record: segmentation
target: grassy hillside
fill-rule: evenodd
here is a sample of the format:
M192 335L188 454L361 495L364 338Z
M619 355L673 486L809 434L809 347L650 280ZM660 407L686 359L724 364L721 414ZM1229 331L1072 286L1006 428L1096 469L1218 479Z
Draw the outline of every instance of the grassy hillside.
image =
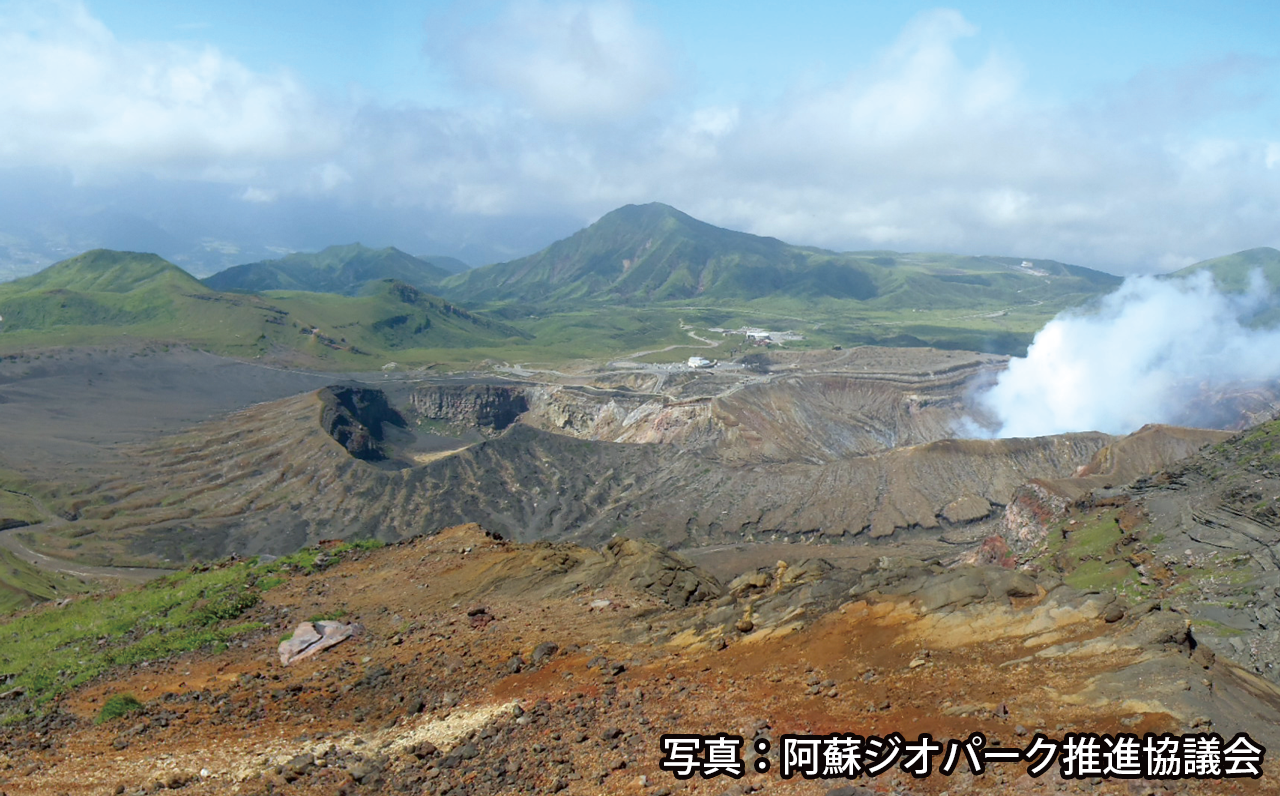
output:
M782 309L789 301L809 305L816 301L844 301L847 310L916 311L1050 305L1058 309L1114 289L1121 279L1096 271L1040 259L1025 265L1021 259L884 252L838 253L790 245L778 240L714 227L662 204L621 207L589 227L527 258L471 270L440 282L441 293L476 302L514 302L544 306L580 308L592 304L652 305L694 301L726 306L760 306Z
M1267 247L1261 247L1199 262L1175 272L1170 276L1181 277L1207 270L1214 275L1215 281L1222 289L1232 292L1242 292L1248 288L1250 273L1256 269L1261 271L1272 287L1273 292L1280 289L1280 251Z
M228 641L265 628L263 622L247 621L244 615L261 601L263 593L285 582L293 572L309 575L322 570L347 555L380 546L375 543L359 542L319 550L312 547L270 563L225 561L181 571L139 587L80 598L57 610L41 609L0 617L0 636L7 641L0 649L0 671L9 676L7 687L18 689L19 697L0 707L0 726L21 719L26 712L116 667L162 659L194 649L225 649Z
M531 335L514 327L465 310L437 297L395 280L385 280L370 286L368 295L356 297L297 292L269 292L262 297L292 318L304 321L303 332L309 327L316 330L315 336L332 344L336 340L340 346L355 346L370 353L388 353L421 348L466 348L529 340Z
M294 253L280 259L239 265L225 270L203 280L206 286L220 291L254 292L285 290L337 293L350 296L360 294L382 280L395 279L421 289L427 289L457 271L452 267L443 267L427 258L416 258L392 247L375 250L357 243L343 246L331 246L318 253ZM447 265L466 265L449 258L437 258Z
M1198 273L1208 272L1213 274L1214 281L1219 288L1230 293L1243 293L1249 289L1251 276L1256 271L1260 272L1266 281L1269 294L1260 306L1255 306L1247 324L1256 328L1273 328L1280 324L1280 251L1267 247L1260 247L1204 261L1172 273L1169 277L1183 277Z
M32 276L0 285L0 330L44 329L72 324L121 326L176 320L175 296L207 296L211 292L184 271L153 254L94 250L54 265Z
M343 369L375 369L390 359L431 362L430 355L403 356L409 349L458 349L528 340L529 334L509 325L485 318L393 279L369 284L366 295L351 297L319 293L283 292L255 295L217 292L155 255L97 250L52 266L38 274L0 286L0 352L15 352L36 346L90 344L131 340L190 344L224 354L253 358L267 356Z
M76 578L39 568L23 560L8 550L0 549L0 616L40 602L67 597L92 590L92 586Z

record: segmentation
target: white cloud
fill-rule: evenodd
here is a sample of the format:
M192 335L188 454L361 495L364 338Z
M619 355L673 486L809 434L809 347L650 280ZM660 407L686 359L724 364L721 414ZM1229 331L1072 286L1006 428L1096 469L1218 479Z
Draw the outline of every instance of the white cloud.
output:
M335 124L324 116L306 90L287 74L265 75L253 72L214 48L121 42L80 3L63 2L11 7L0 20L0 165L52 165L69 168L85 176L136 169L168 175L218 178L215 170L235 170L237 165L295 158L331 149L339 143Z
M1196 127L1219 113L1239 113L1243 99L1222 100L1216 89L1258 65L1229 59L1200 70L1149 71L1086 102L1068 103L1032 93L1018 61L998 51L967 58L983 33L956 11L927 11L861 68L829 84L802 83L774 100L748 96L699 105L677 89L688 80L669 46L629 2L515 1L486 26L458 32L432 53L473 90L451 108L352 100L350 107L326 107L291 75L257 73L214 49L120 41L79 4L40 4L27 17L0 17L0 166L44 164L99 179L145 174L233 184L227 195L246 212L261 211L264 198L280 209L292 198L373 208L418 208L457 216L594 218L623 203L662 200L713 223L831 248L887 248L1037 256L1133 272L1163 269L1244 248L1280 244L1274 219L1280 216L1279 143L1240 136L1199 134Z
M251 186L245 189L241 195L241 199L246 202L257 204L268 204L274 202L278 197L278 192L273 190L265 189Z
M1121 270L1143 271L1259 245L1280 245L1272 220L1280 209L1280 188L1266 167L1275 161L1274 143L1196 134L1194 126L1219 107L1210 100L1213 79L1225 81L1254 65L1227 60L1189 85L1185 70L1140 75L1141 89L1120 89L1097 103L1072 105L1032 95L1024 86L1021 66L994 52L972 64L957 56L957 42L978 32L955 11L934 11L919 16L875 63L834 85L793 92L771 106L743 106L732 131L716 138L714 148L689 146L704 137L694 117L671 123L661 138L668 149L650 156L637 184L709 220L791 240L840 248L877 247L1042 256ZM1137 93L1144 99L1141 114L1124 101Z
M605 0L601 2L545 2L541 0L522 0L509 5L498 21L467 33L452 52L464 78L472 85L492 89L544 117L563 121L610 120L635 114L672 87L671 57L660 35L637 21L632 5L624 0Z

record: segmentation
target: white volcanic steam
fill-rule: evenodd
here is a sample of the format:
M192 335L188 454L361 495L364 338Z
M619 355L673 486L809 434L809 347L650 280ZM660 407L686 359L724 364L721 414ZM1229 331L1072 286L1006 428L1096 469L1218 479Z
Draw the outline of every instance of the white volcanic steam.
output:
M1032 436L1091 430L1122 435L1152 422L1215 426L1222 422L1203 398L1239 383L1267 381L1280 376L1280 329L1254 329L1246 325L1268 300L1268 286L1260 271L1252 273L1250 289L1243 294L1226 294L1217 289L1208 271L1182 279L1131 277L1093 309L1063 312L1037 334L1025 358L1014 358L993 386L977 397L978 406L997 422L997 437Z

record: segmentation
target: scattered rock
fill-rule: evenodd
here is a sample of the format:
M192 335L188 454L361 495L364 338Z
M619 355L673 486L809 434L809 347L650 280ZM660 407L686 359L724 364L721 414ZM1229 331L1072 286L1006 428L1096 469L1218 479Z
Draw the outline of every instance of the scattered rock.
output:
M551 659L560 649L559 645L553 642L544 642L535 647L531 657L532 665L539 666Z
M365 783L376 775L377 770L370 761L355 761L346 769L349 776L355 781L359 783Z
M346 624L334 621L319 621L315 622L300 622L291 637L280 643L278 650L281 663L287 666L299 660L305 659L361 633L363 628L357 624Z
M482 629L496 619L485 606L476 606L471 608L467 611L470 627L473 629Z

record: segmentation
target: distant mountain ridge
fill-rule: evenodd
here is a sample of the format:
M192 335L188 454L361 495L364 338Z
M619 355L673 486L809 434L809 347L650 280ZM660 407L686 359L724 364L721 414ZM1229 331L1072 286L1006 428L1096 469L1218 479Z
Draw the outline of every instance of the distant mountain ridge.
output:
M297 357L381 366L391 353L409 349L459 349L530 339L529 333L464 309L399 280L388 278L366 283L362 295L352 297L300 291L284 291L268 296L213 290L177 266L153 254L95 250L55 264L34 275L0 285L0 349L21 349L26 345L75 344L124 339L195 345L231 355Z
M372 284L387 279L395 279L420 289L429 289L442 280L467 268L466 264L453 258L443 257L418 258L392 247L374 249L355 243L328 247L317 253L292 253L282 258L234 266L204 279L204 284L216 290L240 292L260 292L276 290L296 290L353 296L369 290Z
M452 275L467 272L472 266L460 259L453 257L441 255L414 255L416 259L420 260L436 267Z
M440 293L470 301L563 304L612 301L633 304L701 299L717 302L748 302L770 298L854 300L883 308L977 306L1009 300L1014 293L1030 290L1018 303L1037 300L1048 282L1054 282L1049 293L1085 297L1108 291L1121 283L1121 278L1090 269L1043 260L1025 262L1017 258L905 254L890 252L838 253L716 227L661 203L620 207L583 230L528 257L478 268L443 280L438 286Z

